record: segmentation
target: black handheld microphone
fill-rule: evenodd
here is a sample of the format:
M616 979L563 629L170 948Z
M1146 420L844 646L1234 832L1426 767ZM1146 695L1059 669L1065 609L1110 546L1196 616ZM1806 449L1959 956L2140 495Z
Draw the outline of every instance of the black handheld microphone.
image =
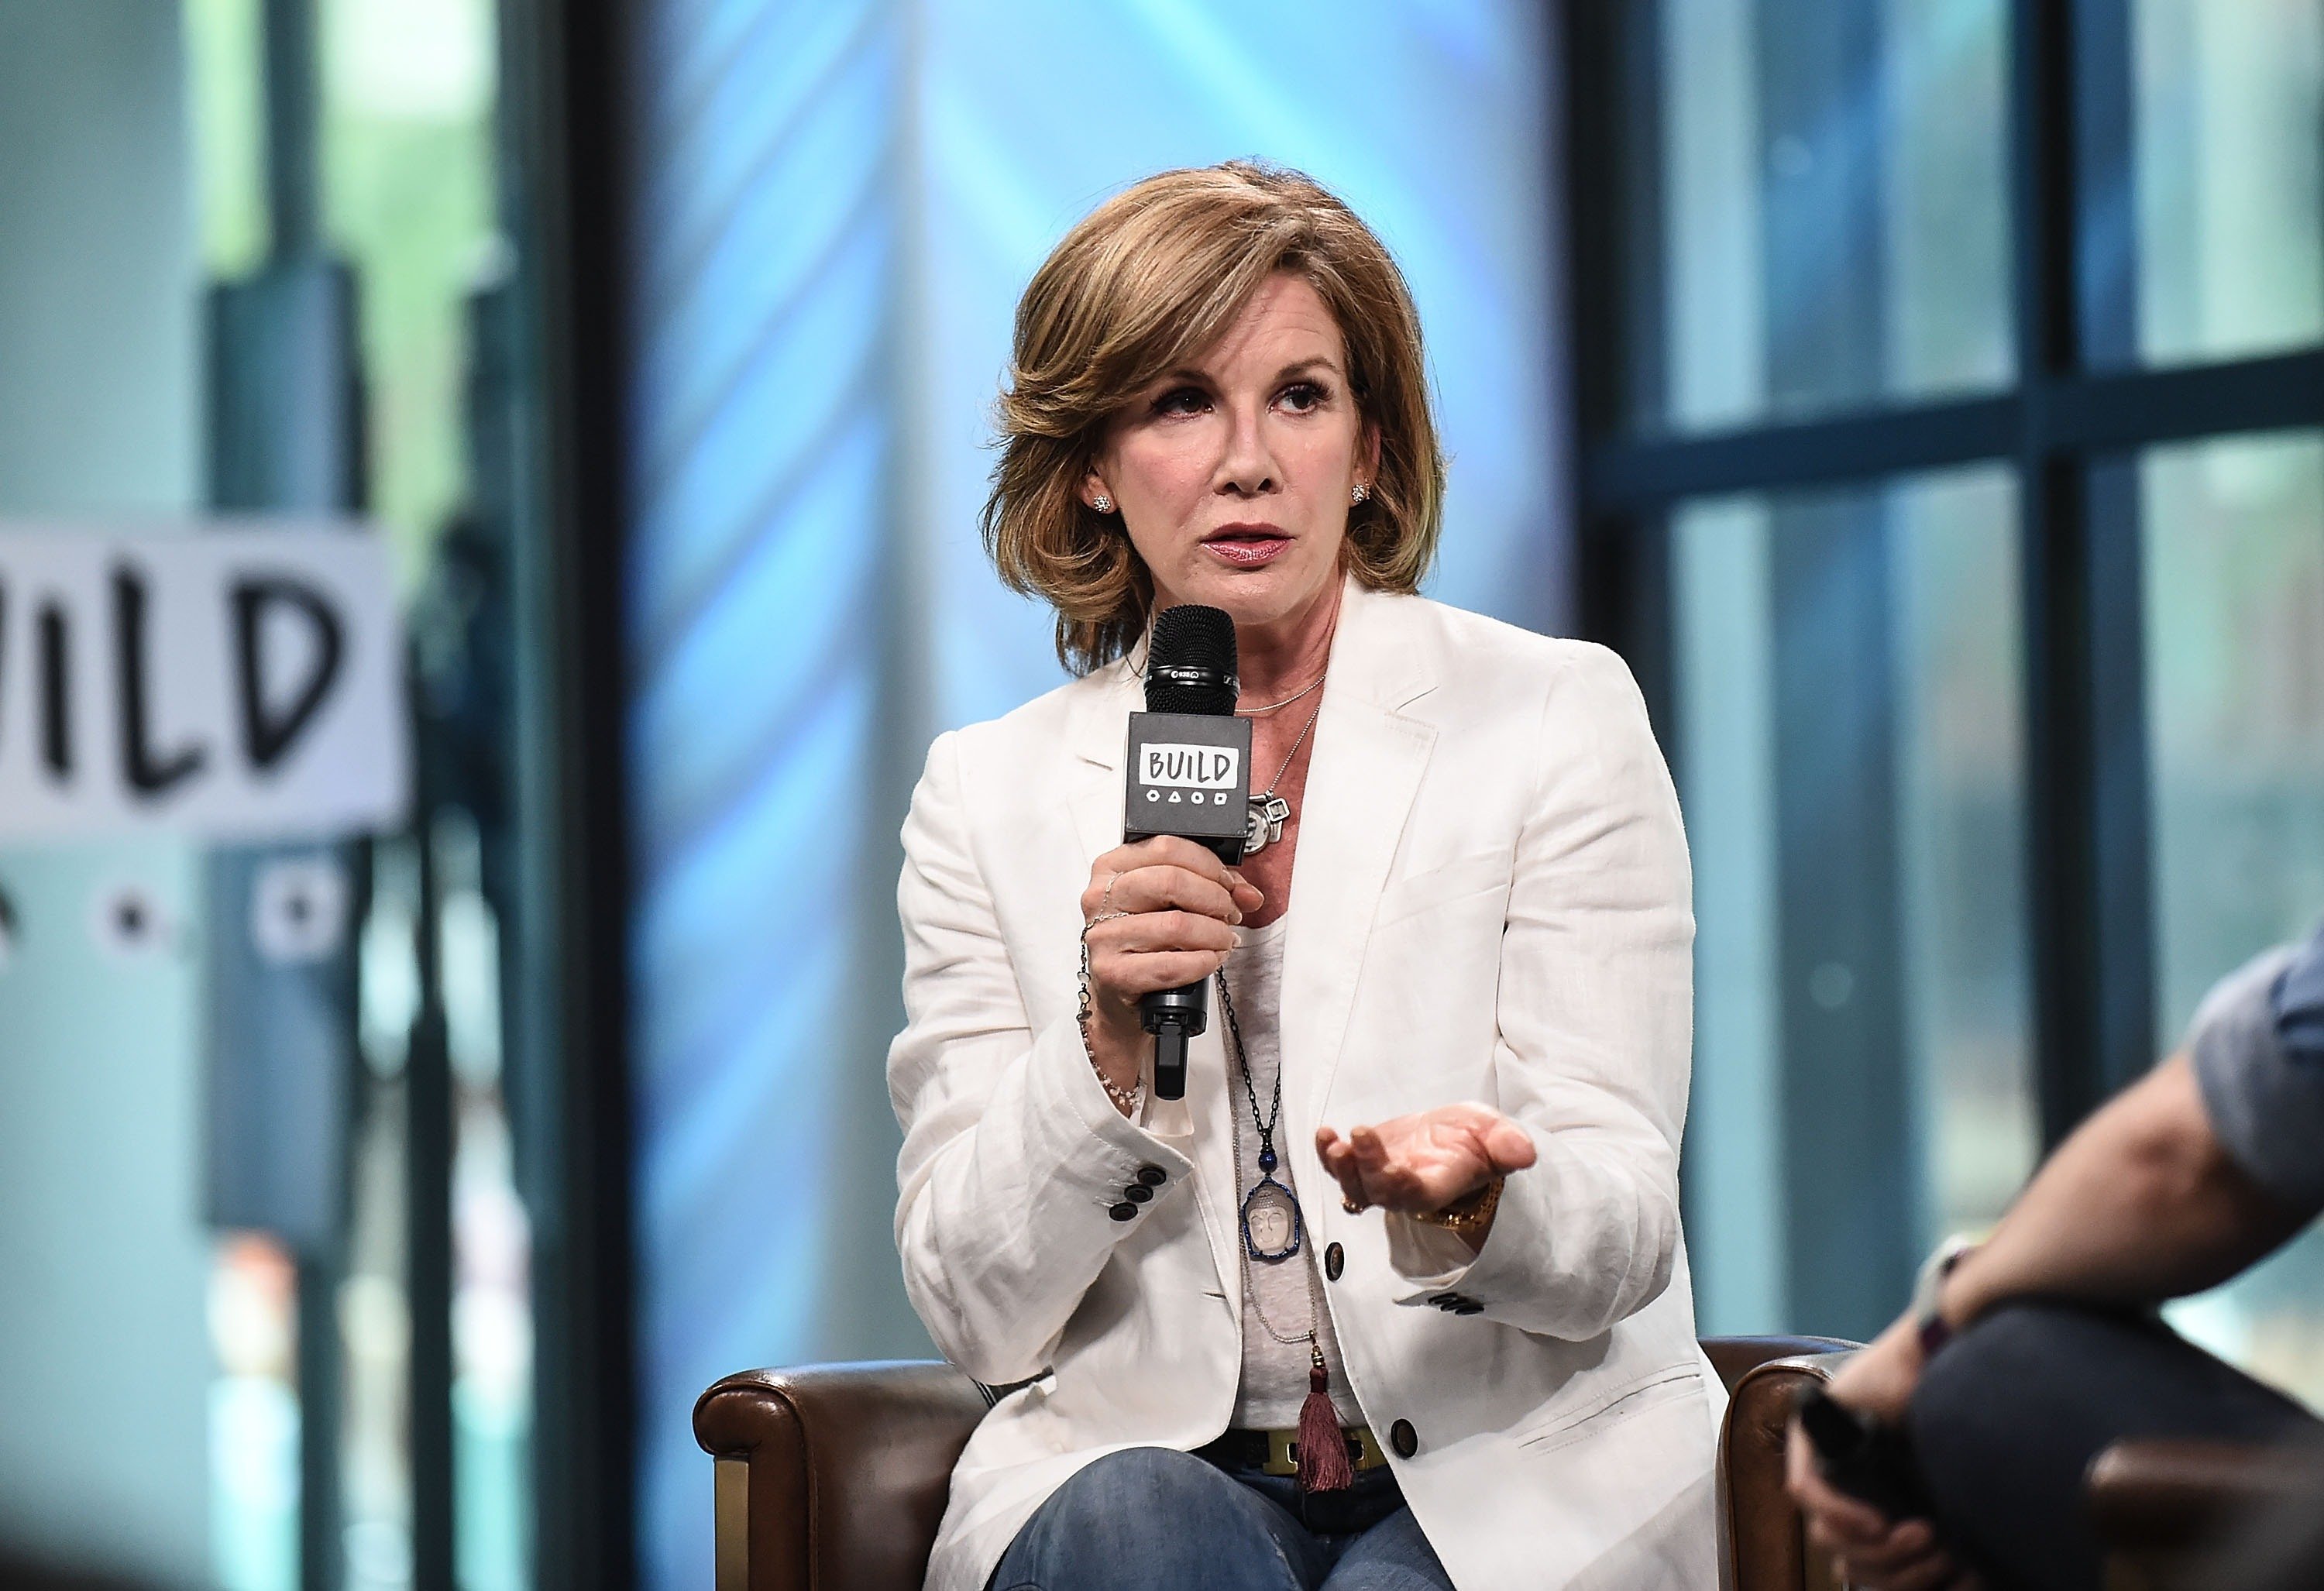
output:
M1194 839L1231 866L1241 860L1247 827L1251 725L1233 713L1239 693L1236 640L1231 616L1217 608L1189 604L1166 609L1156 619L1149 646L1146 686L1147 711L1129 717L1124 839L1131 841L1166 834ZM1207 1030L1207 982L1201 980L1180 988L1148 993L1140 1000L1142 1026L1155 1037L1155 1092L1160 1099L1177 1099L1185 1095L1187 1040Z

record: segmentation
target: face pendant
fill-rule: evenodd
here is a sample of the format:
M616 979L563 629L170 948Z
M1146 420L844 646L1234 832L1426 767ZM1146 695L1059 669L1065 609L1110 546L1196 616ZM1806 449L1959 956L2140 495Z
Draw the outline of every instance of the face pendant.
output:
M1268 1177L1256 1185L1243 1202L1241 1216L1246 1249L1251 1259L1270 1264L1295 1256L1304 1242L1304 1223L1296 1201L1286 1189Z

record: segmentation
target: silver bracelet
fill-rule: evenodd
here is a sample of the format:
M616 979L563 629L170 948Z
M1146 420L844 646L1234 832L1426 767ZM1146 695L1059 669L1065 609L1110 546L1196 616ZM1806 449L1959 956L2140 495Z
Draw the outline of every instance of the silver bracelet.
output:
M1090 951L1087 940L1089 930L1101 923L1126 917L1132 914L1120 911L1102 911L1085 922L1081 936L1077 1020L1087 1057L1107 1095L1125 1115L1134 1115L1142 1099L1143 1083L1126 1090L1109 1077L1096 1057L1090 1029L1093 1008L1090 982L1091 975Z

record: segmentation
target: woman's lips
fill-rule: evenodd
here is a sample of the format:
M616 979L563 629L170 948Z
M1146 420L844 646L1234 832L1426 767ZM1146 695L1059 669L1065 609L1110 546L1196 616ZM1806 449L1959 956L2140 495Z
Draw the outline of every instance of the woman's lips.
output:
M1240 536L1230 535L1207 539L1201 545L1224 561L1237 567L1256 567L1270 563L1289 548L1291 542L1288 538L1270 536Z

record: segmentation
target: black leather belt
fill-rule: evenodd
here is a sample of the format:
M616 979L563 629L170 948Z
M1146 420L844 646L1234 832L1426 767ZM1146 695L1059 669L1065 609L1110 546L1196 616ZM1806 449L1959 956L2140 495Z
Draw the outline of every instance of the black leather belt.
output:
M1231 1429L1197 1451L1197 1455L1227 1468L1255 1469L1272 1476L1287 1476L1296 1474L1298 1434L1296 1429ZM1369 1426L1342 1429L1352 1467L1360 1473L1380 1467L1388 1462Z

